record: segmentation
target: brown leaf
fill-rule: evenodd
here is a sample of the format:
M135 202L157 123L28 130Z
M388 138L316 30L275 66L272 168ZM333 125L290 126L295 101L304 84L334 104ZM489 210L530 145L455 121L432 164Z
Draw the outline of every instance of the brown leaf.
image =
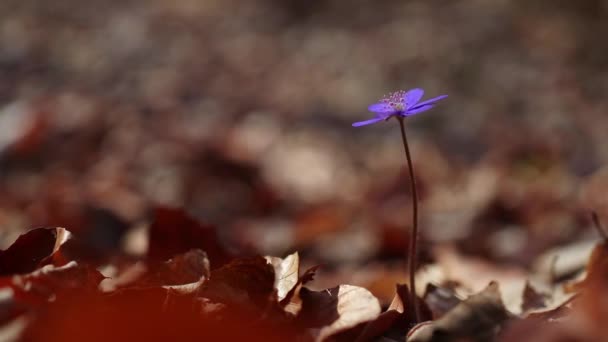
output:
M544 294L539 292L531 286L531 285L527 280L523 293L522 310L520 311L524 312L545 307L547 296Z
M437 319L443 316L461 302L461 300L452 289L446 286L439 286L429 283L427 286L424 296L424 301L428 306L432 313L433 319Z
M185 253L177 255L171 259L161 264L133 285L142 287L149 286L157 286L180 285L200 282L203 279L208 279L210 275L210 266L206 253L199 249L193 249Z
M584 329L588 331L592 336L601 337L605 336L605 331L606 327L605 318L608 317L608 289L608 239L596 245L592 253L587 266L587 273L586 277L577 287L580 291L580 300L576 302L579 309L578 313L582 316L584 324Z
M286 298L290 291L297 285L299 278L299 254L296 252L283 259L276 257L266 256L266 260L274 267L275 281L274 286L277 291L278 300L281 301Z
M121 288L125 288L133 285L137 281L145 276L148 271L148 268L144 262L136 262L136 263L127 265L120 268L115 265L106 265L100 272L108 277L100 283L100 290L103 292L111 292Z
M500 334L497 339L502 342L517 341L521 340L526 341L550 342L557 341L572 341L589 340L589 336L581 336L581 332L586 333L590 331L581 326L580 321L572 320L572 296L556 296L554 293L551 297L552 303L549 303L549 307L544 307L540 310L535 310L527 315L524 319L517 320L513 320L507 324L505 328L501 330Z
M254 313L233 308L229 311L208 309L212 304L189 295L177 294L162 288L120 290L109 295L99 295L76 293L72 296L60 299L33 317L21 339L25 341L93 341L253 341L290 341L300 336L291 331L289 326L276 324L272 321L260 319L259 313Z
M380 314L377 318L366 325L361 334L357 337L357 341L367 341L377 337L381 336L398 340L402 340L409 330L414 324L411 307L409 300L410 296L408 286L404 284L396 284L396 293L387 311ZM432 314L425 302L420 299L418 303L421 307L422 321L431 320Z
M490 263L484 259L462 255L454 249L446 246L442 246L434 249L436 259L444 274L444 278L463 285L456 290L467 290L456 293L460 295L467 295L471 293L477 293L485 289L487 284L493 282L499 283L501 289L500 294L503 303L510 312L518 313L521 308L521 295L528 277L524 269L512 266L500 266Z
M291 291L288 292L283 300L280 301L281 306L283 307L284 311L292 315L296 316L301 311L302 307L302 299L300 293L304 285L309 282L313 280L317 270L321 265L317 265L305 271L303 275L299 277L298 281Z
M553 248L540 255L534 263L533 267L534 273L546 279L551 283L556 283L571 279L582 271L588 262L596 243L593 241L585 240Z
M366 325L361 334L357 337L357 341L367 341L382 335L394 335L387 332L396 325L400 326L403 330L402 332L398 332L395 334L404 336L408 329L411 322L407 322L406 312L405 308L407 307L406 302L409 297L409 290L407 285L403 285L397 284L396 289L396 293L387 311L383 312L374 320L366 324Z
M481 292L470 297L459 304L441 318L429 324L420 325L416 327L409 333L408 342L417 342L441 340L450 341L454 340L481 341L492 341L499 327L508 320L509 314L502 303L498 285L497 283L492 282Z
M500 333L496 340L501 342L522 341L546 342L573 341L592 341L587 339L581 339L577 334L570 330L568 326L556 321L551 322L535 317L532 317L521 320L516 320L507 325Z
M37 269L45 259L50 257L60 249L60 248L71 236L70 232L63 228L37 228L29 231L22 235L7 249L0 252L0 276L29 273Z
M209 280L205 282L201 288L200 295L218 302L235 304L244 307L265 307L268 303L274 291L274 285L275 277L273 267L262 257L257 257L237 259L211 272Z
M168 208L164 207L156 207L154 214L154 220L150 228L148 256L152 261L162 262L171 258L179 254L184 253L192 249L200 249L206 252L210 261L212 270L227 263L232 257L221 243L214 227L207 225L201 223L191 217L181 209Z
M5 322L22 314L39 310L48 305L51 299L55 300L66 296L75 291L82 293L91 293L97 291L97 286L104 277L93 268L83 265L78 265L74 260L66 265L58 267L51 265L47 265L31 273L24 275L16 275L9 277L0 277L0 286L1 290L4 295L2 299L2 309L0 316L0 322Z
M341 285L337 287L318 292L302 288L301 295L303 302L302 310L298 316L299 320L306 323L310 327L319 328L316 340L323 341L339 333L344 333L348 330L355 328L363 328L363 324L377 318L381 311L379 301L367 290L363 288L351 285Z

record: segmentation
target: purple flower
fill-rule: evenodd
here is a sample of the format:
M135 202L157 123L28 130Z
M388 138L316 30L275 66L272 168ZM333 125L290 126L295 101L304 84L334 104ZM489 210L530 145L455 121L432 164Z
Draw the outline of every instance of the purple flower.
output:
M375 123L383 120L387 120L393 116L398 116L405 117L421 113L434 107L437 101L447 97L447 95L443 95L421 102L419 102L425 92L421 89L415 88L406 92L402 90L391 93L383 98L377 103L373 104L368 107L368 110L375 113L375 118L368 120L353 123L351 126L358 127Z

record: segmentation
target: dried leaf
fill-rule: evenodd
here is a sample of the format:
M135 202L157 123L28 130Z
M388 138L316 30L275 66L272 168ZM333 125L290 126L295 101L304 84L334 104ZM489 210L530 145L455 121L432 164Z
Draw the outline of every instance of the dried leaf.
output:
M289 293L296 285L299 279L299 254L296 252L283 259L275 257L267 256L266 260L273 266L275 275L275 281L274 286L277 291L277 296L279 301L285 299Z
M511 313L518 313L521 309L521 304L522 292L528 277L527 273L523 269L510 266L499 266L488 262L482 259L462 255L456 252L453 248L445 247L439 247L434 250L437 262L441 267L444 273L445 279L464 285L455 290L469 290L465 291L457 292L457 295L464 296L484 290L488 283L495 282L499 284L501 289L500 293L502 302Z
M549 282L554 283L568 279L570 279L584 268L591 256L593 249L597 241L581 241L562 246L556 247L547 251L537 258L533 265L534 273L544 278Z
M133 286L159 286L180 285L196 283L203 279L208 279L210 275L210 266L206 253L199 249L194 249L185 253L177 255L171 259L161 264L151 271Z
M147 266L142 262L137 262L127 266L122 269L118 269L115 265L106 265L100 272L108 277L101 282L99 287L102 292L111 292L124 287L130 286L143 277L144 277L148 270Z
M87 266L79 265L74 261L63 266L47 265L31 273L23 275L15 275L7 277L0 277L0 319L0 323L4 324L34 310L38 310L47 305L52 300L63 297L74 291L85 292L97 292L97 287L103 277L99 272Z
M211 272L209 280L205 282L201 288L200 295L218 302L225 303L231 303L246 307L265 307L271 298L274 291L274 283L275 277L273 267L262 257L247 258L237 259Z
M302 308L302 299L300 295L303 285L313 280L317 270L321 265L317 265L305 271L303 275L299 277L298 281L291 291L288 292L283 300L280 301L281 306L283 307L284 311L294 316L298 315Z
M289 326L276 324L272 321L260 319L259 313L243 312L237 306L228 310L207 307L215 304L195 298L190 294L184 295L159 287L144 289L120 290L108 295L76 294L70 297L63 298L53 303L33 317L21 339L25 341L58 341L65 342L88 341L97 342L113 340L118 341L285 341L294 340L298 335L291 331Z
M154 220L150 228L148 256L152 261L162 262L192 249L200 249L206 252L210 261L212 269L217 268L227 263L231 258L230 254L219 241L219 238L214 227L202 224L188 215L182 209L177 209L161 207L155 208Z
M523 300L521 305L522 307L521 311L524 312L545 307L547 295L539 292L531 286L530 282L527 281L523 293Z
M363 288L351 285L341 285L337 287L318 292L302 288L301 295L303 302L303 307L297 319L307 323L309 327L314 327L320 329L316 338L317 341L323 341L337 334L345 332L356 327L362 328L362 324L373 320L377 318L381 311L379 301L367 290Z
M420 325L412 329L408 337L408 342L417 342L443 340L449 341L462 339L473 341L492 341L499 327L506 322L509 317L509 313L505 308L501 300L498 284L493 282L488 285L483 291L468 298L454 308L441 318L429 324Z
M428 306L432 313L433 319L438 319L444 315L456 306L462 301L451 288L444 286L437 286L433 284L429 283L427 286L424 296L424 301Z
M605 318L608 317L608 307L606 304L608 301L608 239L596 245L592 253L587 266L587 274L585 279L577 286L580 290L580 299L578 302L579 313L583 319L585 329L593 336L599 338L605 336L605 331L606 327Z
M571 331L568 326L560 322L550 322L537 317L531 317L521 320L515 320L506 326L500 333L496 340L501 342L522 341L546 342L567 341L590 341L592 340L582 339Z
M409 303L410 299L409 289L407 285L403 284L397 284L396 288L396 292L387 311L380 314L377 318L366 325L361 334L357 337L357 341L367 341L380 336L387 338L398 340L403 340L409 329L415 324L412 312L412 305ZM418 305L420 305L422 317L419 318L423 321L429 320L433 317L431 311L423 300L419 299Z
M2 278L1 284L10 286L25 293L48 293L49 296L54 295L58 292L72 290L96 291L99 284L104 278L97 270L85 265L80 265L74 261L62 266L47 265L31 273L24 275L19 275L9 278Z
M97 291L97 287L103 278L99 272L85 265L79 265L74 261L62 266L47 265L29 274L0 278L0 286L2 295L2 313L0 317L0 321L5 322L10 319L16 318L22 314L42 309L51 302L69 295L74 292L85 293L92 293Z
M70 232L63 228L37 228L29 231L21 236L7 249L0 252L0 276L30 273L37 269L45 259L50 257L59 250L64 243L69 240L71 236Z
M406 302L409 297L409 290L407 285L403 285L397 284L396 289L396 293L387 311L383 312L374 320L366 324L366 325L361 334L357 337L357 341L367 341L382 335L399 335L404 336L409 328L409 322L408 322L405 308L407 307ZM403 330L390 332L388 331L397 326L402 329L394 329L397 330Z

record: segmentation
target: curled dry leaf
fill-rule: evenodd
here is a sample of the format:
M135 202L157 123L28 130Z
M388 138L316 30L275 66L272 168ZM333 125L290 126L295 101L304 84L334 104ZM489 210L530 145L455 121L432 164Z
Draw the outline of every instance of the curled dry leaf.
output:
M42 264L44 260L51 257L58 252L61 246L70 239L71 235L66 229L57 227L58 228L40 228L31 230L22 235L7 249L0 252L0 276L29 273L34 271Z
M264 258L274 267L275 280L274 285L277 295L278 300L281 301L286 298L290 291L297 285L299 278L299 254L296 252L283 259L277 257L267 256Z
M349 330L355 328L363 328L363 324L377 318L381 311L380 305L378 299L372 295L369 291L361 287L350 285L340 285L340 286L322 291L317 292L302 288L301 295L303 306L298 318L310 327L319 329L318 333L316 337L316 341L324 341L335 335L345 333ZM358 333L354 334L355 338Z
M244 307L265 307L268 303L274 291L274 283L275 277L273 267L262 257L257 257L237 259L213 271L212 270L208 281L205 281L201 288L200 295L218 302L225 303L230 303Z
M94 269L84 265L80 265L73 261L65 265L59 266L47 265L31 273L24 275L17 275L10 277L4 277L0 278L0 286L3 295L5 295L3 299L6 312L24 312L31 310L38 309L48 304L51 299L55 300L64 296L70 295L72 292L89 293L96 292L99 284L104 277ZM4 316L1 318L8 318Z
M381 336L384 338L399 340L403 340L410 328L415 324L414 320L413 307L409 302L409 290L407 285L403 284L396 284L396 293L388 309L371 322L367 323L361 334L357 337L357 341L368 341ZM420 317L422 321L426 321L432 319L432 313L430 309L423 300L419 299L418 305L420 305L422 317Z
M542 293L537 290L531 285L529 281L527 281L523 293L523 300L521 306L522 306L521 311L524 313L535 309L544 308L546 304L547 296L546 294Z
M59 341L63 342L80 341L233 341L290 341L295 335L287 326L275 324L269 320L261 320L257 313L245 312L236 307L228 311L217 307L213 303L195 298L191 295L183 295L157 287L155 288L119 290L113 293L101 295L75 293L71 296L60 298L54 303L48 306L32 319L26 328L21 340L26 341Z
M144 262L136 262L120 269L114 265L107 265L100 270L101 273L107 277L101 282L99 287L102 292L111 292L120 288L124 288L133 284L138 280L145 276L148 270L148 269Z
M509 318L509 314L502 302L498 284L492 281L483 291L470 297L459 304L441 318L433 322L419 325L410 331L407 342L420 342L442 340L492 341L499 329Z
M439 286L429 283L425 291L424 297L424 301L428 306L432 314L433 319L437 319L443 316L461 302L461 300L456 294L453 289L447 286Z
M297 282L295 286L287 293L284 299L280 301L281 306L283 307L284 311L294 316L298 315L302 308L302 299L300 293L304 285L309 282L313 280L317 270L321 265L317 265L305 271L303 275L299 277Z
M217 268L227 263L231 258L230 254L220 242L216 229L212 226L203 224L191 217L184 211L180 209L161 207L156 207L154 214L154 220L150 228L148 250L148 257L153 261L162 262L192 249L200 249L206 252L210 261L212 269Z
M585 279L576 287L580 289L580 300L577 302L578 312L585 323L585 330L592 336L599 338L605 338L606 322L605 320L608 315L608 284L608 239L596 245L592 253L587 266L587 274Z
M537 258L533 265L534 274L544 278L547 282L554 283L570 279L584 269L588 261L597 242L592 240L585 240L553 248L547 251Z
M38 311L49 305L52 301L74 292L89 293L95 292L103 276L92 268L78 264L73 261L63 266L47 265L31 273L23 275L15 275L8 277L0 277L0 322L5 327L0 330L0 335L11 332L9 327L14 327L13 323L20 327L19 332L22 328L24 314Z
M141 280L137 282L136 286L160 286L181 285L199 282L202 279L208 279L210 275L210 263L205 252L199 249L193 249L189 251L178 255L159 265Z
M559 287L550 294L539 293L530 286L527 286L524 295L524 303L531 301L538 305L542 302L543 306L539 309L534 308L524 311L525 318L510 321L500 333L497 340L502 342L517 341L537 341L542 342L565 341L576 341L581 340L580 331L581 333L580 324L573 320L572 309L572 302L576 297L570 294L566 294ZM588 330L583 327L583 331ZM529 303L525 306L531 306Z
M374 320L367 323L361 334L357 337L357 341L367 341L382 335L395 335L387 332L396 325L397 325L405 330L401 332L397 332L398 335L405 335L405 333L409 327L406 321L407 317L405 309L406 305L405 303L409 297L409 290L407 285L403 285L397 284L396 289L396 293L387 311L383 312ZM395 324L398 322L403 324Z
M434 249L434 253L438 264L441 268L445 279L464 285L455 289L456 293L460 296L465 297L473 293L477 293L485 289L487 284L493 282L500 284L500 294L502 302L511 313L520 313L521 307L522 293L529 275L521 268L510 266L498 266L479 258L471 257L460 254L453 248L446 246L441 246Z

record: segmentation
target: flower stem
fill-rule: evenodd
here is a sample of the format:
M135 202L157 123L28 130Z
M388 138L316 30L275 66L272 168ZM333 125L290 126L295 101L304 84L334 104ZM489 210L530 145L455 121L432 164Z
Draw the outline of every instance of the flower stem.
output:
M404 122L404 117L398 116L403 144L408 166L410 178L411 191L413 199L413 222L410 239L410 243L408 253L408 264L410 288L410 302L413 307L414 320L417 324L421 316L416 294L415 275L417 263L417 251L418 229L418 197L413 165L405 131Z

